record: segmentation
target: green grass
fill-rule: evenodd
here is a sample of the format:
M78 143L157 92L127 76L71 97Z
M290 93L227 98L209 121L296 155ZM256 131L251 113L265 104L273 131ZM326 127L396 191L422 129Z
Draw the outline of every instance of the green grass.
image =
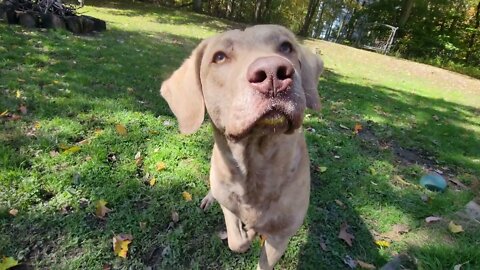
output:
M233 26L227 22L195 14L164 9L138 3L134 5L108 2L82 10L91 15L107 20L109 30L96 36L75 36L66 32L26 30L16 26L0 25L0 113L6 110L20 115L19 104L26 104L28 113L16 121L0 117L0 255L14 257L22 263L40 269L101 269L105 264L117 269L143 269L149 266L166 269L253 269L257 261L260 248L258 241L247 254L233 254L215 234L225 226L218 204L205 214L197 207L208 189L209 156L213 142L208 122L193 136L180 136L174 119L159 94L160 84L183 60L201 39ZM321 113L310 113L304 123L312 162L312 187L311 204L305 224L291 242L277 269L346 269L343 259L347 256L381 266L397 253L406 253L415 260L418 269L452 269L454 265L467 262L461 269L480 269L480 228L459 218L455 213L478 194L475 187L480 173L480 101L479 82L432 67L319 41L305 41L306 45L320 50L327 69L319 85L323 106ZM451 179L456 179L473 188L458 189L453 185L444 193L429 192L418 186L418 180L425 172L422 163L431 169L440 169ZM126 259L115 257L111 246L112 236L129 232L134 238ZM448 231L447 222L431 225L425 224L424 217L437 215L464 225L465 233L453 234ZM411 231L394 239L389 247L379 248L374 240L385 238L396 224L406 224ZM336 237L343 222L349 223L355 238L352 248ZM105 199L112 210L104 221L94 216L96 201ZM129 130L126 136L119 135L114 128L119 123ZM142 166L135 165L135 154L140 151L143 158ZM178 224L171 224L171 211L179 212ZM364 127L358 136L352 130L357 122ZM192 193L193 201L184 201L182 191ZM76 144L81 150L73 153L63 150ZM166 170L156 171L158 161L166 164ZM427 204L420 199L425 194L431 198ZM19 209L15 217L8 213L9 209ZM147 183L153 176L157 181L153 187ZM320 242L325 242L328 251L321 250ZM328 167L323 173L317 168Z

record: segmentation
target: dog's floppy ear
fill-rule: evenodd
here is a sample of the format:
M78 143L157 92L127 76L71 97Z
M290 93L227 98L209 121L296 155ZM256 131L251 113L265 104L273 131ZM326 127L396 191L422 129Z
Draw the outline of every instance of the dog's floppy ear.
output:
M323 61L319 58L307 48L303 46L301 46L299 54L301 65L301 73L302 85L304 89L306 98L307 107L317 111L320 110L320 99L317 88L318 86L319 77L323 71Z
M200 68L205 48L209 40L204 40L195 48L190 56L167 80L163 82L160 90L161 94L178 120L181 133L186 134L190 134L198 130L204 120L205 108L200 77Z

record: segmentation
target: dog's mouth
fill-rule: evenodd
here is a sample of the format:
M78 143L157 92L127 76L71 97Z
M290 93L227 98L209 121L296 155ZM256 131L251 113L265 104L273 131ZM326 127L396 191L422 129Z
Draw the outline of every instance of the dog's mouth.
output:
M254 130L259 130L268 133L284 133L291 129L292 125L292 121L283 113L277 110L271 110L266 113L257 120L253 126Z

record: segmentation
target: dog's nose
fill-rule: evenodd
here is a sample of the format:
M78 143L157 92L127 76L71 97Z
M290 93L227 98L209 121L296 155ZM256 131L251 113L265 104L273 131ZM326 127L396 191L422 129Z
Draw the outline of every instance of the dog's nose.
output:
M294 67L287 59L277 56L270 56L268 57L262 57L255 60L249 67L247 73L247 78L251 86L257 91L270 96L274 96L281 92L286 91L290 89L293 81Z

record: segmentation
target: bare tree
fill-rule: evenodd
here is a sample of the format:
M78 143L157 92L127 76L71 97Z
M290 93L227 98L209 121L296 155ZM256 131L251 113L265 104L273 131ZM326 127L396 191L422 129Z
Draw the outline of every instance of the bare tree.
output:
M196 12L202 12L202 1L200 0L193 0L193 10Z
M414 2L414 0L404 0L402 8L401 13L398 24L398 27L402 28L406 23L410 15Z
M307 36L309 32L310 26L312 22L312 20L315 14L318 9L319 3L320 5L320 0L310 0L309 3L306 16L305 17L303 25L299 33L299 35L303 36Z
M475 29L470 35L468 43L468 50L467 50L465 62L468 64L470 61L473 50L477 33L478 32L480 31L480 0L479 2L476 9L474 24L474 29Z

